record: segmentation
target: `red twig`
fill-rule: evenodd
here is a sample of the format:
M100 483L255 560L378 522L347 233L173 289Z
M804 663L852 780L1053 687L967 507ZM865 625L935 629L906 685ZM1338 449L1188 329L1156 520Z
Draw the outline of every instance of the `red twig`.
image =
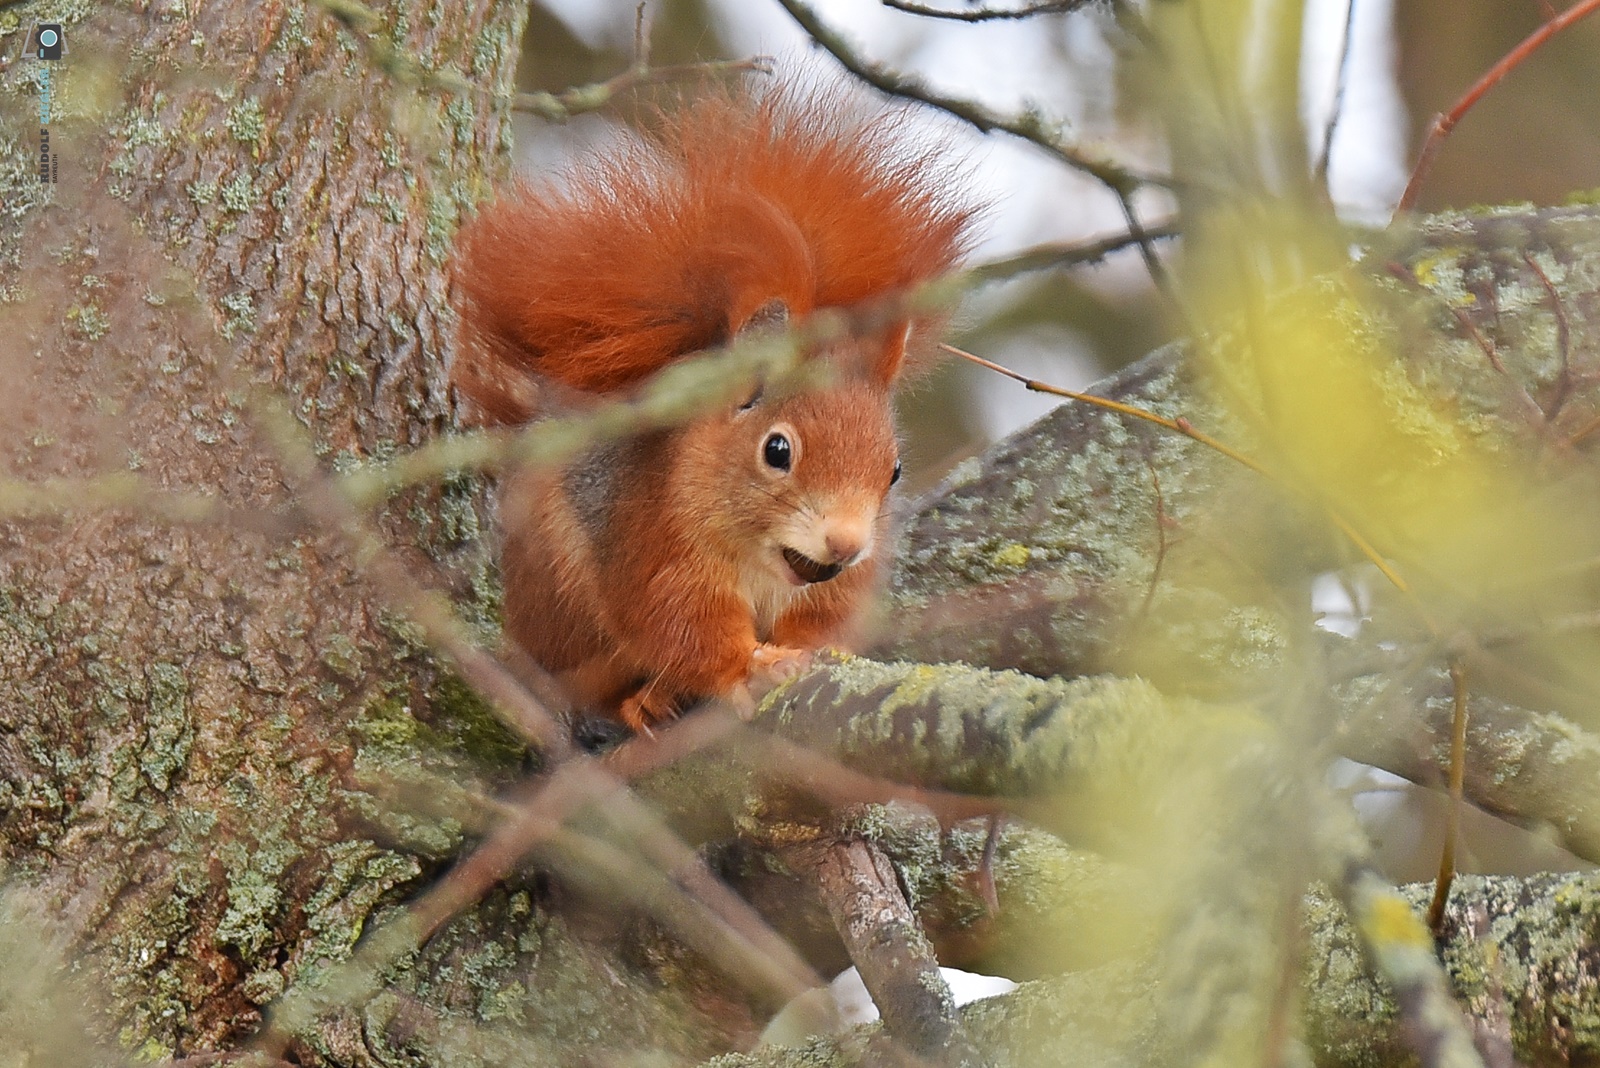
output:
M1397 207L1397 211L1406 211L1412 208L1442 140L1477 102L1484 95L1549 39L1569 26L1600 9L1600 0L1581 0L1570 8L1546 22L1510 51L1488 71L1447 111L1435 116L1421 150L1414 170Z
M1468 715L1466 671L1464 660L1458 656L1451 659L1449 666L1453 695L1452 737L1449 770L1449 804L1443 849L1433 897L1427 915L1428 926L1436 938L1441 935L1455 870L1455 858L1459 836L1463 799L1466 735Z
M1461 308L1447 301L1442 301L1444 306L1456 320L1459 327L1481 350L1494 370L1502 375L1506 374L1506 368L1499 358L1491 340L1484 336L1470 316ZM1386 265L1390 274L1411 288L1418 289L1433 297L1438 296L1418 279L1405 265L1392 262Z
M1155 559L1139 613L1136 618L1142 624L1148 616L1160 579L1168 549L1166 533L1169 525L1175 525L1165 510L1165 505L1158 474L1154 464L1146 457L1146 465L1150 471L1155 501L1155 525L1158 543Z
M1554 419L1560 412L1568 398L1572 382L1570 354L1570 343L1571 331L1561 295L1547 275L1529 252L1523 251L1522 260L1535 275L1549 298L1557 326L1557 341L1561 356L1561 367L1555 395L1547 406L1543 406L1547 419Z

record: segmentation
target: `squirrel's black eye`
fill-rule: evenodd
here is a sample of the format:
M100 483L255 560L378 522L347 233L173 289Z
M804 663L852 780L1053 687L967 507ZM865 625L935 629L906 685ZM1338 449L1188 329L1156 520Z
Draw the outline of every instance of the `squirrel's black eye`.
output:
M792 447L788 438L782 434L774 432L766 438L763 448L763 458L768 466L781 471L789 471L792 461Z
M902 475L902 466L901 462L898 458L894 465L891 477L890 484L892 486L898 482Z

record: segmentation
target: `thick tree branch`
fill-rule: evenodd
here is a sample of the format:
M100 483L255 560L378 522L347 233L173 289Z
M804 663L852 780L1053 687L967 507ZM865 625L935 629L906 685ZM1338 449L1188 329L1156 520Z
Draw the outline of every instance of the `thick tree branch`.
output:
M1553 1065L1580 1064L1600 1051L1600 883L1592 873L1528 878L1461 876L1452 902L1442 952L1453 986L1464 995L1470 1016L1485 1030L1503 1013L1518 1064ZM1014 994L969 1005L961 1014L976 1043L991 1054L997 1068L1066 1063L1158 1068L1193 1054L1193 1048L1175 1048L1154 1023L1163 972L1158 960L1133 958L1022 985ZM1413 1063L1393 992L1368 968L1357 931L1335 897L1318 889L1306 901L1307 952L1298 994L1303 999L1308 1051L1315 1064L1333 1068ZM720 1057L705 1068L802 1068L824 1063L842 1066L862 1064L863 1036L849 1035L834 1042ZM1402 890L1414 919L1428 902L1431 884L1416 884Z
M938 960L901 890L894 866L873 843L863 840L847 840L825 846L815 860L820 890L843 942L879 1009L897 1054L903 1051L905 1064L976 1065L982 1063L960 1028L950 990L940 974Z
M1187 439L1104 411L1068 405L958 471L921 505L907 527L879 652L921 660L957 659L1041 675L1143 674L1172 692L1248 691L1273 684L1287 650L1312 634L1305 609L1283 604L1225 543L1245 536L1282 554L1304 578L1349 564L1353 555L1306 503L1272 492L1251 473ZM1571 340L1600 328L1600 219L1586 209L1439 218L1414 237L1371 251L1362 268L1364 330L1393 340L1397 382L1423 383L1489 451L1552 459L1550 487L1529 489L1527 508L1558 497L1576 518L1591 497L1580 432L1600 407L1600 378L1584 369ZM1580 854L1597 857L1585 773L1593 711L1566 683L1532 677L1550 643L1567 637L1524 624L1520 639L1527 651L1489 663L1504 640L1503 604L1487 603L1488 626L1466 619L1459 640L1473 646L1468 798L1494 811L1528 822L1549 822ZM1416 680L1437 677L1445 659L1409 605L1379 589L1391 626L1339 646L1339 660L1320 669L1336 685L1348 753L1430 783L1437 765L1437 690ZM1103 395L1186 421L1247 452L1260 448L1261 431L1222 402L1200 353L1173 345L1103 384ZM1514 738L1531 729L1555 746L1510 752ZM1351 675L1352 645L1375 659L1364 681ZM1399 641L1398 652L1381 653L1367 643ZM1523 620L1548 611L1529 603Z

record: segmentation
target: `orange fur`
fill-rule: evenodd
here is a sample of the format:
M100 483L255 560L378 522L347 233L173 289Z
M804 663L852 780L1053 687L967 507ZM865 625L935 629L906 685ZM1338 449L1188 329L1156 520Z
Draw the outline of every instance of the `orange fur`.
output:
M600 394L629 388L679 357L725 342L777 304L790 317L898 292L951 269L959 259L972 214L949 194L951 169L938 154L907 142L900 113L863 114L837 99L778 88L759 96L716 92L665 118L653 134L598 155L571 172L565 185L515 184L462 230L455 253L460 342L451 378L483 422L516 424L538 416L542 388ZM858 343L832 388L706 415L689 425L598 448L565 471L524 473L510 478L502 502L508 633L566 684L576 700L617 714L636 729L675 713L686 701L793 671L809 650L844 639L871 589L885 540L884 505L897 455L889 397L907 342L930 329L931 321L909 321ZM790 443L792 467L775 467L766 448L774 434Z

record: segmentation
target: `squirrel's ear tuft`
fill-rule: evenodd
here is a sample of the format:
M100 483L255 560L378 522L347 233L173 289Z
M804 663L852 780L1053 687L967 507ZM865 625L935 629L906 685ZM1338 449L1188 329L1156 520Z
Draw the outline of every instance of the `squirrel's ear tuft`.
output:
M767 301L757 308L737 327L736 335L741 337L750 334L783 329L787 327L791 318L789 308L783 300L775 298Z
M910 321L903 321L890 327L885 336L871 371L872 378L876 382L887 387L892 384L904 368L911 325Z
M791 308L797 315L816 307L847 307L910 289L952 270L965 254L980 209L965 192L969 184L965 166L935 125L904 107L880 108L850 94L845 86L779 80L740 93L704 93L668 120L664 141L680 154L695 187L717 189L736 183L760 198L802 245L812 281L810 308Z

